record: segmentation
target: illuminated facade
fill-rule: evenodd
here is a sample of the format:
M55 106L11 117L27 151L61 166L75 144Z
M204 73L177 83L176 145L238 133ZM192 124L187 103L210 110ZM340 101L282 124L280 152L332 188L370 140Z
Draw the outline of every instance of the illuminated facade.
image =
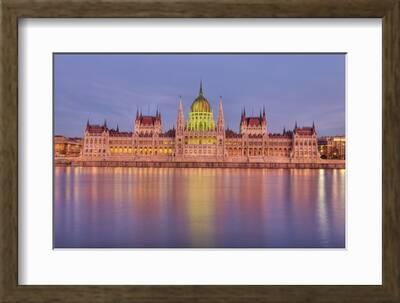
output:
M316 130L314 124L310 127L298 127L296 122L294 129L289 131L283 130L282 134L272 134L268 132L268 126L265 109L257 116L247 116L244 109L241 114L239 134L225 127L222 99L220 99L218 111L217 121L214 121L212 109L209 102L204 95L201 83L199 93L192 103L187 121L185 121L182 99L179 103L176 124L176 128L163 132L161 114L158 110L154 116L147 116L137 111L132 132L121 132L118 127L114 129L108 128L106 122L102 125L91 125L88 120L84 135L82 155L84 159L122 160L177 161L233 161L246 162L250 161L259 162L314 162L320 159L318 148Z
M190 131L200 132L207 131L212 131L215 129L215 125L213 115L210 104L203 94L202 83L200 83L200 88L198 97L194 101L191 106L191 109L189 113L189 117L186 129Z
M328 137L322 137L318 139L318 141L319 151L322 159L332 159L345 160L346 148L346 140L344 136L330 136Z
M82 147L82 138L68 138L63 136L57 135L54 138L54 155L57 157L79 157L81 153Z

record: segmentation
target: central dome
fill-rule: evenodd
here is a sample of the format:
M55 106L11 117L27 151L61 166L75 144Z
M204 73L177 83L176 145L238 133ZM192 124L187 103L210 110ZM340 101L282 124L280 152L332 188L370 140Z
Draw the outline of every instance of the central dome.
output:
M191 112L211 112L211 107L208 100L205 98L203 94L202 83L200 83L200 88L198 97L194 100L191 106Z
M211 112L211 108L209 103L207 99L206 99L202 96L198 96L194 101L191 106L191 112Z

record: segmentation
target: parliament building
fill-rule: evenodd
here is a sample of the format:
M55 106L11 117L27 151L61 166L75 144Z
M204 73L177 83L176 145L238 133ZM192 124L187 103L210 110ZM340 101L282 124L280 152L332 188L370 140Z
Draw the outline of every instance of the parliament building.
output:
M222 99L220 99L217 118L215 122L212 109L203 92L202 84L200 83L199 93L191 105L187 120L185 120L183 105L180 99L176 121L176 128L163 132L161 113L157 110L154 116L144 115L137 110L132 131L126 132L108 127L106 122L101 125L94 125L87 122L83 140L82 159L93 160L184 161L205 161L214 162L227 161L250 162L315 162L319 160L320 156L317 143L317 136L314 122L311 127L298 127L296 122L293 130L284 129L282 133L277 134L269 133L265 108L256 116L248 116L243 109L240 118L240 128L239 134L225 127Z

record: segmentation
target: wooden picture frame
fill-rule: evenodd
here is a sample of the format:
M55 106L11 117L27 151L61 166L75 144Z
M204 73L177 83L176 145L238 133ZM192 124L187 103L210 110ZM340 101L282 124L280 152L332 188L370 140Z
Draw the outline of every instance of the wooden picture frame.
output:
M154 0L111 0L107 1L95 0L2 0L0 9L1 23L1 88L0 111L0 185L2 191L0 198L0 274L0 302L192 302L367 302L400 302L400 150L400 0L300 0L296 1L284 0L239 0L215 1L185 0L181 1L171 0L162 2ZM383 206L383 286L195 286L26 286L18 285L18 19L29 17L33 18L120 17L145 18L152 17L200 18L204 17L233 18L274 18L278 17L345 18L383 18L383 24Z

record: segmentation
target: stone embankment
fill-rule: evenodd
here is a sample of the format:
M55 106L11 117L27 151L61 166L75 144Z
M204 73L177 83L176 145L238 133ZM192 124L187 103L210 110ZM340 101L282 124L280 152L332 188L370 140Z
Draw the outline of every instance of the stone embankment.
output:
M257 162L249 161L245 162L225 161L176 161L154 161L132 160L97 160L67 159L55 159L55 165L61 167L148 167L171 168L266 168L305 169L345 169L345 160L320 160L316 162L297 162L293 161L289 162L269 161Z

